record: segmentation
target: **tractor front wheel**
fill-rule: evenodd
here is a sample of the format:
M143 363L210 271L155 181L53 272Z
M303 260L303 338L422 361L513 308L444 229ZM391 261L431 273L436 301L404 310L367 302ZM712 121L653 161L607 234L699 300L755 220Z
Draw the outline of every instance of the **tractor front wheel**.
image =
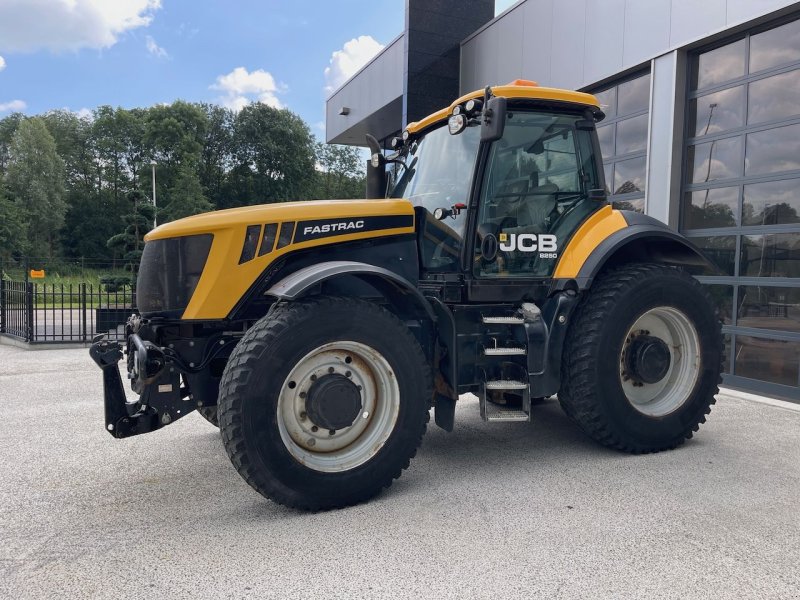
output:
M653 452L676 447L692 436L705 421L718 392L722 352L721 326L712 304L701 285L681 269L655 264L632 264L608 271L600 276L576 309L566 341L562 363L562 384L559 399L566 413L590 436L604 445L632 453Z
M369 499L399 476L415 454L426 428L432 394L432 375L423 351L409 329L395 316L374 303L351 298L320 297L276 306L248 331L232 353L221 381L218 409L222 438L231 461L245 480L261 494L281 504L306 510L320 510L347 506Z

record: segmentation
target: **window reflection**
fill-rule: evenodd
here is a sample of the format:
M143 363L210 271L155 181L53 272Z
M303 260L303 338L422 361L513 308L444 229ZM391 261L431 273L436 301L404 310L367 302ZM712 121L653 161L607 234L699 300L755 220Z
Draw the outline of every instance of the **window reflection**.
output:
M684 229L694 229L724 227L732 227L737 225L736 218L738 206L739 187L728 187L722 188L710 189L686 193L684 207Z
M746 327L773 329L796 332L800 332L800 288L757 286L740 286L737 303L738 308L737 324Z
M616 154L620 155L646 150L648 131L648 114L644 114L633 118L620 121L617 125L616 140Z
M616 98L617 88L613 87L601 92L598 92L594 94L598 101L607 119L614 118L616 115Z
M757 123L796 116L800 114L800 97L798 97L798 89L800 89L800 70L796 70L752 82L749 86L748 113L748 124Z
M752 36L750 40L750 73L768 68L800 60L800 20L792 22Z
M622 116L639 111L647 109L649 105L650 87L650 75L648 74L628 81L619 85L618 90L618 115Z
M703 237L691 237L690 240L720 269L723 274L731 276L734 275L736 247L736 236L705 236Z
M746 146L745 175L752 175L800 169L800 124L795 124L747 134Z
M733 88L699 97L690 101L689 108L689 130L693 136L699 136L717 133L742 126L744 122L743 115L744 111L743 102L744 86Z
M750 277L800 277L800 233L788 233L786 234L770 234L742 236L740 264L740 275Z
M800 195L798 191L800 187L800 179L792 179L745 185L744 190L742 221L744 225L769 225L795 223L800 223Z
M645 192L646 157L640 157L615 163L614 182L614 194L622 194L636 192Z
M693 89L702 89L708 87L743 76L745 72L745 39L738 41L698 55L695 59L695 67L693 71Z
M613 163L604 165L605 188L607 196L611 194L610 186L612 185L613 179Z
M617 200L613 201L612 204L613 208L619 210L625 210L639 212L644 212L644 198L635 198L637 199Z
M737 335L734 364L735 374L738 376L767 381L796 387L798 383L798 364L800 364L800 343Z
M604 158L614 156L614 131L615 125L613 124L608 125L597 128L598 139L600 144L602 156Z
M692 182L696 183L741 176L741 137L723 139L695 145L688 148L688 164L692 174Z

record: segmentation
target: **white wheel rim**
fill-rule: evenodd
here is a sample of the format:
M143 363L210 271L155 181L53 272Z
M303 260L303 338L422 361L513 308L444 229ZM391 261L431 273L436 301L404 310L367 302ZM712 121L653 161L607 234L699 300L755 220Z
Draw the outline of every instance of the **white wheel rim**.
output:
M636 410L648 416L659 417L673 413L686 403L699 377L701 362L699 337L693 324L683 312L671 307L656 307L639 316L627 333L620 355L619 366L620 381L627 399ZM632 378L626 373L625 360L625 352L634 337L643 333L661 339L668 347L670 355L670 364L667 372L662 379L654 383L643 383Z
M281 439L289 452L300 463L312 469L323 472L340 472L355 468L367 462L379 452L393 431L399 414L400 400L399 386L394 371L382 355L367 345L352 341L337 341L319 347L298 361L284 382L278 401L277 418ZM361 412L351 426L338 430L334 433L314 423L306 413L306 396L315 379L331 373L346 375L356 386L360 386L362 406Z

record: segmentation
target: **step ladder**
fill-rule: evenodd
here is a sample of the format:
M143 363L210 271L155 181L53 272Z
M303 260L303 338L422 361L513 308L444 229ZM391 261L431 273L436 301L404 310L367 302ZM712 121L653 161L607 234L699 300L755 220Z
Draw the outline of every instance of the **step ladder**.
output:
M515 372L511 378L504 373L500 377L484 371L484 379L479 400L481 418L489 422L530 422L530 389L527 376L527 359L513 364ZM500 344L496 336L492 336L488 339L492 342L483 347L483 355L490 359L507 359L511 357L527 357L527 347L508 343ZM501 325L511 328L524 326L526 316L530 319L530 311L521 314L507 315L482 315L482 324L487 325ZM492 402L490 398L494 395L502 392L511 392L522 397L521 405L508 406ZM492 371L503 373L504 367L508 371L508 366L497 365Z

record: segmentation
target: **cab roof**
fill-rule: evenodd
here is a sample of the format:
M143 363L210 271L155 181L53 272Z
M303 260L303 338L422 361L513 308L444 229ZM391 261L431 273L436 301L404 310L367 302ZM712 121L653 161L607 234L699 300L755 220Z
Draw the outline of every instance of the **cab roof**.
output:
M591 94L549 87L542 87L533 81L517 79L507 84L491 87L492 95L513 99L527 99L555 101L589 107L601 112L600 105L596 97ZM418 121L409 123L406 129L410 134L415 134L438 122L447 118L451 115L454 107L474 98L482 98L485 90L476 90L460 97L448 107L440 110Z

